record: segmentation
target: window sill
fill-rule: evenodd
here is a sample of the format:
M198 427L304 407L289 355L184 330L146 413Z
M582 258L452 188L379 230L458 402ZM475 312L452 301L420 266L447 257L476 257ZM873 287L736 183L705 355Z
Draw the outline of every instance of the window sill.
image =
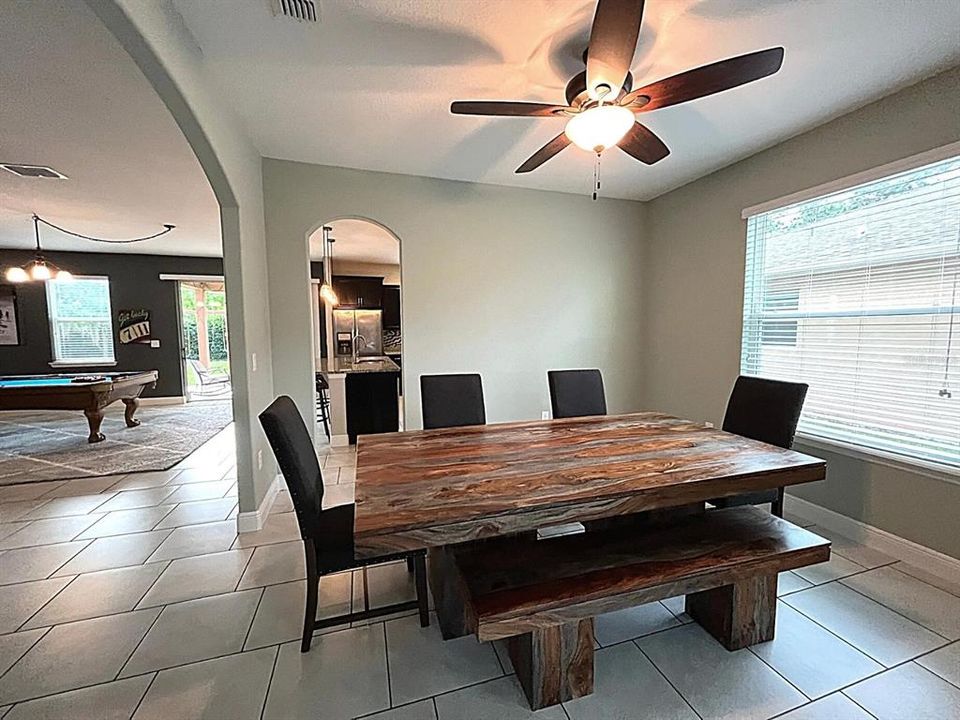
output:
M921 475L935 479L960 485L960 468L955 468L944 465L906 457L892 453L815 436L798 433L796 439L797 444L817 449L821 449L877 464Z
M53 361L49 363L49 366L55 368L72 368L93 367L111 367L116 366L117 362L114 360L105 360L103 361Z

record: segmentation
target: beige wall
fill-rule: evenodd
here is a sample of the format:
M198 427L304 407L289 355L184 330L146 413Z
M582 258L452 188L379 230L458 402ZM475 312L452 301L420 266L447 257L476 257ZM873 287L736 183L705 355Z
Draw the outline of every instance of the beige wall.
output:
M581 196L337 168L266 159L263 163L266 226L269 245L270 285L276 391L290 393L304 409L312 406L312 393L306 239L319 223L330 217L366 217L386 225L401 239L404 346L404 381L408 427L420 427L419 374L476 371L483 375L488 418L492 422L538 417L549 405L545 372L552 367L600 367L604 374L611 411L639 409L641 397L641 296L643 205L635 202L592 199Z
M719 421L739 367L746 223L740 218L741 209L960 140L960 69L954 69L858 110L649 202L647 244L644 269L645 353L645 401L648 406L692 418ZM955 531L960 498L960 484L833 453L817 453L829 460L828 480L791 491L800 497L940 551L960 558L960 534Z

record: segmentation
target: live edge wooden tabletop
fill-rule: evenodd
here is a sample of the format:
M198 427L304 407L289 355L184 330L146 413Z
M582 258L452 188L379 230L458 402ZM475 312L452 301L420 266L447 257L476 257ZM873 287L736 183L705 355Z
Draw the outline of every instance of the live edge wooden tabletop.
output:
M524 422L363 436L358 440L354 540L358 556L439 546L529 530L556 524L597 519L698 502L725 496L824 479L825 463L819 459L737 436L661 413L646 412L625 415Z

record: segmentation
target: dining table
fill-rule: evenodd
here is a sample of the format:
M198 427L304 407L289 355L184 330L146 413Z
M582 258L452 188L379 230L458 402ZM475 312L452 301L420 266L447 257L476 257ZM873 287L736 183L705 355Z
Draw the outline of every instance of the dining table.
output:
M354 546L357 557L368 557L404 551L428 549L431 588L435 597L439 624L445 639L465 634L455 593L449 592L448 549L488 538L548 531L553 527L579 522L588 528L614 522L627 523L702 510L712 499L824 480L824 460L719 430L705 422L688 420L655 411L624 414L490 424L362 436L358 439L355 495Z

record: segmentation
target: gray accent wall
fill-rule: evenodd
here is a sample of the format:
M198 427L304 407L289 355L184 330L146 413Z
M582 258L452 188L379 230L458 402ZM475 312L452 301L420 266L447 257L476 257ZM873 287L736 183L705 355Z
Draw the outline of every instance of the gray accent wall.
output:
M746 222L740 218L741 209L845 177L960 140L960 71L959 67L905 89L648 202L648 228L644 271L645 353L644 376L646 406L691 418L719 422L739 367L745 259ZM791 494L960 559L960 535L957 531L957 513L960 506L960 478L909 470L836 452L826 452L800 444L798 448L828 459L828 478L824 482L790 489Z
M263 171L275 391L292 395L307 418L312 415L313 393L307 237L324 222L343 217L362 217L380 222L400 237L403 299L405 413L408 428L420 427L419 375L427 373L480 372L483 378L488 420L492 422L536 418L549 407L546 370L556 368L597 367L603 370L611 411L640 410L643 348L641 326L641 279L643 272L644 208L641 202L589 198L589 177L585 177L582 196L263 159Z
M39 374L61 372L119 372L154 369L160 371L156 388L144 390L144 397L178 397L184 394L180 348L179 314L176 282L159 280L160 273L182 274L223 275L222 261L218 258L180 257L174 256L62 252L47 253L48 259L76 275L107 276L109 280L116 365L52 368L53 353L44 283L27 283L16 285L20 338L20 346L0 346L0 374ZM151 335L162 343L158 349L142 344L119 344L117 312L129 309L147 309L150 313ZM32 252L0 250L0 268L29 262Z

